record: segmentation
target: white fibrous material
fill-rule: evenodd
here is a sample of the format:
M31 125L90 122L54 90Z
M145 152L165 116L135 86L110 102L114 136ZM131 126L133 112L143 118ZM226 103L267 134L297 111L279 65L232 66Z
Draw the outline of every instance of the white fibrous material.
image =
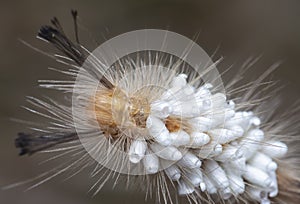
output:
M169 88L162 94L161 98L151 104L151 110L146 122L146 126L149 136L152 140L151 145L142 140L133 141L129 150L129 158L132 163L142 162L148 174L157 173L160 168L177 187L179 195L189 195L198 190L212 195L217 193L222 199L226 200L233 196L237 196L246 192L255 200L263 204L270 203L269 198L277 196L278 190L276 174L277 164L274 158L282 157L287 151L287 146L279 141L266 141L264 132L260 128L261 121L253 112L241 111L236 111L234 101L228 100L223 93L211 93L212 84L204 84L197 89L187 83L187 75L181 73L173 78ZM179 129L169 130L166 125L166 120L172 117L179 118L181 123ZM169 162L168 167L164 168L164 162Z

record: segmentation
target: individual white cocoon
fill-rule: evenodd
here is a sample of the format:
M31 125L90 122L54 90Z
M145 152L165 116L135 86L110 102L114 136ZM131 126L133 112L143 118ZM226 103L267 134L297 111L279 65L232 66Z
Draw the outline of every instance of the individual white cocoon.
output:
M268 174L260 169L257 168L249 165L246 165L246 170L243 176L246 180L253 184L258 185L262 187L267 188L271 186L272 181Z
M179 195L187 195L193 193L195 190L194 186L191 185L187 183L181 179L178 182L178 191Z
M196 151L198 157L201 158L209 158L213 157L222 153L222 149L223 149L222 145L215 142L216 141L211 141L211 142L201 147L200 148L199 150L195 150L195 153Z
M186 74L179 74L178 76L174 77L171 83L171 87L176 87L181 88L187 85L187 80L186 82L187 76Z
M273 171L271 173L270 171L270 175L269 173L271 180L272 178L271 188L269 189L271 189L269 193L269 196L272 197L276 197L278 194L278 186L276 173L277 172Z
M173 181L178 181L181 177L181 172L177 166L176 165L172 165L170 166L164 170L167 176Z
M150 147L157 156L163 159L173 161L177 161L181 159L182 158L182 154L176 147L170 146L165 146L167 147L158 144L156 143L152 143Z
M149 133L159 144L164 145L166 146L171 144L170 138L169 136L169 132L165 125L163 121L158 118L151 115L149 115L146 122L146 126L149 132Z
M144 140L140 140L139 139L135 140L131 143L129 151L129 160L133 163L138 163L144 156L147 149L147 144Z
M160 100L159 101L155 101L152 103L151 104L151 114L157 116L155 117L161 118L163 119L168 117L172 111L172 107L171 106L168 102Z
M268 156L262 153L258 152L252 156L248 162L249 164L266 172L275 171L277 168L277 164Z
M210 138L207 134L199 132L192 132L190 135L191 141L190 139L190 144L187 146L194 148L196 148L204 145L208 143L209 143L210 139Z
M196 92L195 95L197 98L203 98L207 99L208 97L210 100L211 94L211 93L209 89L211 88L210 86L206 86L206 84L200 87L199 88Z
M259 126L261 124L261 120L257 117L255 116L250 119L250 124L254 125L255 126Z
M213 129L208 131L210 136L212 137L212 139L221 144L225 144L230 142L231 141L235 140L242 136L243 132L237 125L235 128L235 130L223 129L224 128L218 129Z
M215 184L218 189L224 189L228 187L229 187L229 181L224 170L223 169L216 161L212 160L206 160L204 163L204 167L203 167L206 174Z
M186 131L180 130L176 132L171 132L170 135L171 144L174 146L179 147L177 146L182 146L186 145L190 143L190 136L185 132Z
M230 188L228 187L224 189L222 189L221 188L220 193L221 197L225 200L227 200L232 196L232 192Z
M203 181L203 177L202 173L200 169L191 169L190 171L185 173L186 176L189 182L193 184L195 187L199 187L201 183L205 183Z
M225 106L226 104L227 106L226 100L226 96L222 93L217 93L213 95L210 98L210 99L212 103L212 107L216 109L224 108Z
M191 99L190 100L182 102L183 101L179 101L172 103L171 104L173 108L172 109L172 113L170 114L183 117L195 117L199 115L201 111L200 107L199 106L196 102L195 100ZM184 96L183 98L185 98Z
M195 88L189 85L187 85L183 87L173 87L164 92L161 98L161 100L169 101L172 106L174 107L174 103L178 103L177 105L182 102L187 102L191 100L193 100L195 104L196 103L194 94Z
M250 125L250 121L252 117L250 113L244 112L235 112L234 116L229 119L225 121L224 127L229 127L237 125L241 126L244 130L248 130L248 129Z
M195 92L195 88L192 86L188 84L186 86L181 89L181 90L183 93L183 95L188 96L182 100L192 100L190 99L194 100L195 98L194 94Z
M188 151L189 152L183 152L183 156L182 156L181 160L178 161L178 165L192 169L195 168L200 168L200 167L202 163L199 158L192 153Z
M262 142L264 138L264 133L262 130L258 129L253 129L255 130L251 130L241 139L240 143L240 147L239 151L241 151L246 159L248 159L252 157L257 151L261 146Z
M207 117L196 117L191 119L190 118L189 122L193 129L198 132L202 132L210 130L212 128L213 120L211 118Z
M204 184L205 182L206 189L209 194L213 194L217 193L217 189L215 185L211 180L211 179L206 176L203 176Z
M240 175L235 175L237 174L232 173L231 169L226 169L226 171L230 186L230 190L231 189L233 194L236 195L244 193L245 189L245 183L243 179Z
M235 125L228 128L228 129L232 131L233 133L232 134L236 135L238 138L242 136L243 136L244 132L244 130L241 126L237 125Z
M211 127L213 127L222 126L226 120L225 115L226 110L225 109L221 109L217 110L218 109L214 109L207 111L206 114L204 114L205 117L209 117L212 118L212 123Z
M233 100L229 100L228 103L228 107L232 109L235 109L235 102Z
M241 152L238 151L238 147L227 144L224 148L223 146L223 149L222 153L214 157L214 160L222 162L228 162L228 161L236 159L242 157L242 156Z
M225 169L228 169L232 172L238 175L242 175L246 170L246 161L245 157L241 157L236 159L235 159L222 164Z
M200 108L200 112L205 112L212 108L212 104L210 100L208 99L197 99L197 103Z
M147 173L152 174L157 173L159 169L159 160L157 156L153 153L150 151L149 150L145 156L144 155L143 161L144 167Z
M271 141L266 143L265 143L262 147L261 151L269 156L273 158L280 158L284 156L287 153L288 149L287 145L286 144L279 141Z
M269 200L268 199L268 195L267 192L259 188L255 188L250 186L246 188L246 191L249 196L253 199L261 203L262 204L269 203L265 201Z

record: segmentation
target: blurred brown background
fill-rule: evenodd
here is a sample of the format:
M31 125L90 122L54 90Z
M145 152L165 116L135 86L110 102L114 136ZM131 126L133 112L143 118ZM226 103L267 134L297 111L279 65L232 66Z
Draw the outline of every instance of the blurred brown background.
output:
M18 132L23 130L26 126L10 121L10 118L19 118L31 121L35 118L19 107L26 104L25 97L29 95L38 96L47 94L37 86L37 79L48 79L60 77L58 73L47 70L47 67L56 65L51 59L36 52L22 44L18 39L22 39L36 47L46 50L50 47L35 39L37 31L41 25L48 24L50 18L56 15L64 26L67 33L73 35L73 27L70 9L78 9L81 22L92 33L99 43L103 42L107 39L127 31L146 28L159 28L174 31L191 38L197 33L201 32L196 42L211 55L220 46L217 56L224 56L225 60L220 66L220 70L236 62L241 62L251 56L264 55L255 68L261 70L265 69L275 62L284 60L279 69L274 72L274 78L279 79L288 86L285 90L286 100L292 101L300 98L300 82L299 78L300 70L300 1L294 0L254 0L250 1L182 0L143 0L88 0L84 1L74 0L61 1L57 0L46 1L42 0L10 1L0 0L0 90L1 94L0 111L1 136L0 141L0 187L30 178L50 168L46 165L38 165L40 157L19 157L13 142L15 136ZM66 182L55 179L31 191L24 193L26 186L22 186L14 189L0 192L0 204L39 204L62 203L66 204L99 203L144 203L144 196L140 193L126 191L121 188L114 191L108 185L95 198L85 195L91 183L84 173ZM92 42L87 39L89 35L81 28L83 41ZM97 43L87 43L91 49L96 47ZM155 203L151 199L148 203Z

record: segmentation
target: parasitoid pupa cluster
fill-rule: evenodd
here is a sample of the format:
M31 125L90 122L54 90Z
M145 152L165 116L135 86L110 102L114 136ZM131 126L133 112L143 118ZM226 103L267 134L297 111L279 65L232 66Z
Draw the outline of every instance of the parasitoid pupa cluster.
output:
M195 73L182 60L164 53L149 51L126 56L108 67L99 60L80 43L77 32L77 11L72 11L75 24L76 42L72 42L65 34L58 20L54 18L51 26L43 26L37 36L53 45L64 55L54 54L55 59L61 63L67 65L68 69L59 71L69 76L71 81L43 80L40 86L58 90L67 96L72 94L72 98L66 98L66 104L61 104L51 99L46 101L31 97L27 100L35 107L26 109L50 120L49 124L42 129L35 128L33 133L20 133L15 143L20 150L21 155L39 152L58 153L49 160L65 156L66 160L58 167L46 173L44 178L32 186L32 188L60 174L71 172L71 177L84 169L94 167L91 176L98 179L91 188L97 194L108 180L114 179L116 183L123 177L129 184L140 187L145 190L147 197L155 195L158 203L178 203L178 197L184 197L191 203L296 203L299 198L299 155L297 151L297 143L299 136L299 105L295 105L294 112L276 113L277 101L273 94L278 90L271 84L263 81L275 66L269 69L256 80L236 88L235 84L243 79L242 73L252 65L255 60L246 62L239 73L232 75L232 80L225 85L226 94L207 80L203 81L201 76L207 73Z

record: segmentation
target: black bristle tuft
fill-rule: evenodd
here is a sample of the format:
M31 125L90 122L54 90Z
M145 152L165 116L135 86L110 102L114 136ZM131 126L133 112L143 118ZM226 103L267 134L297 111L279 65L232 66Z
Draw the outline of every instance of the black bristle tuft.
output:
M46 40L50 42L52 42L52 40L55 36L56 35L60 32L59 31L55 29L50 26L44 25L46 26L42 26L39 31L38 34L39 37Z
M51 21L54 27L46 25L42 26L39 31L37 36L51 43L52 44L67 57L74 61L77 65L82 66L85 61L87 57L87 53L85 52L84 51L80 45L79 40L78 33L77 16L78 14L76 10L72 10L71 13L73 17L74 23L75 33L76 43L73 43L65 34L61 25L56 17L54 17ZM106 88L111 89L115 86L106 78L102 75L102 77L100 81ZM87 72L91 72L92 76L96 74L87 68Z
M18 133L18 137L15 140L15 146L20 149L19 155L24 155L28 153L28 151L27 147L29 146L29 142L30 140L29 135L28 135L24 133Z
M20 148L20 150L19 155L23 155L27 154L30 155L37 152L44 150L59 144L75 140L79 139L78 138L77 134L74 132L70 132L72 133L56 133L46 134L46 133L38 135L22 133L18 133L18 137L15 140L15 144L16 148Z

